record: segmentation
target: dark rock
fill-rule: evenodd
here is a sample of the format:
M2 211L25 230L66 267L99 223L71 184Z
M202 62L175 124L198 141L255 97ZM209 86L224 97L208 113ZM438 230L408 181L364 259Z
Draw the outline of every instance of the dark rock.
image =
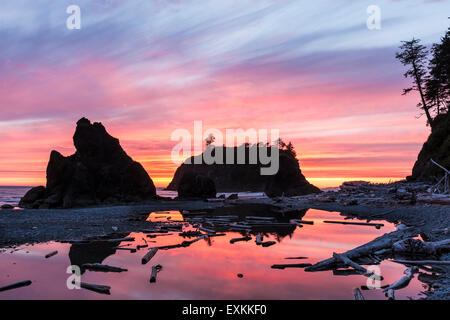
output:
M120 145L119 140L109 135L101 123L91 123L88 119L82 118L77 123L77 127L73 139L76 150L75 154L65 157L56 151L52 151L47 168L47 187L32 188L22 199L19 205L26 208L66 208L139 201L156 198L156 189L151 179L141 164L132 160L125 152Z
M188 171L183 176L180 181L178 188L178 198L199 198L203 199L216 197L216 188L215 184L213 180L205 176L198 174L194 172Z
M269 181L264 190L267 196L271 197L286 196L296 196L314 193L320 193L321 190L308 182L302 173L300 169L298 160L290 153L280 153L280 164L278 172Z
M230 195L227 197L227 200L237 200L238 198L238 194L234 193Z
M35 187L28 191L20 201L19 204L20 207L31 208L38 208L40 205L39 201L42 202L46 195L46 188L43 186L37 186L39 187Z
M1 206L1 209L14 209L14 206L13 206L9 204L5 204Z
M450 113L438 115L433 122L433 126L432 131L422 148L415 163L412 171L412 175L407 177L407 181L418 181L435 182L443 176L444 171L431 163L430 159L432 159L450 171Z

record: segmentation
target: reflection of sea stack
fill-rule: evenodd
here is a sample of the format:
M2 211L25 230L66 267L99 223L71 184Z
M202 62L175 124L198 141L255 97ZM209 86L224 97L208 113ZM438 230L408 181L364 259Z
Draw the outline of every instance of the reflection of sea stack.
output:
M431 163L430 159L432 159L441 165L450 170L450 114L441 114L434 119L432 131L422 148L414 165L411 176L407 177L407 181L424 181L433 182L443 176L444 171Z
M319 189L308 182L302 173L298 161L293 152L289 150L279 149L279 169L277 175L261 175L261 168L264 167L258 157L256 164L249 163L249 155L252 151L252 148L268 148L254 145L250 146L243 145L239 147L214 147L224 155L223 164L206 164L202 159L202 155L190 158L189 163L184 163L178 167L171 182L167 188L169 190L177 190L184 175L191 172L210 178L214 183L218 192L259 191L265 191L268 196L280 196L283 194L287 196L294 196L320 192ZM241 164L237 164L237 159L235 158L234 164L227 164L226 157L227 153L237 155L240 149L244 149L245 159L245 163ZM270 154L270 147L267 153ZM254 154L260 154L258 151Z
M46 188L41 187L33 188L22 198L19 205L28 208L49 208L62 207L66 208L137 201L154 198L156 194L156 189L150 177L140 163L134 161L125 152L120 145L119 140L109 135L101 123L91 123L88 119L83 118L78 121L75 133L73 137L76 153L68 157L64 157L58 151L52 151L47 168L47 184Z
M118 246L120 242L111 243L105 242L91 242L93 243L81 244L72 244L70 248L69 254L69 258L72 265L76 265L80 267L83 274L85 270L81 268L83 264L93 263L97 263L101 264L105 259L111 255L115 254L116 250L114 248Z

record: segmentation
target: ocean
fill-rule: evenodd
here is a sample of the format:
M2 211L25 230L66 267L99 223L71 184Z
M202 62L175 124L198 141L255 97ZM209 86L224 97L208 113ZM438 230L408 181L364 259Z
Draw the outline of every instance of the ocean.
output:
M26 192L33 187L27 186L15 186L17 187L9 186L0 186L0 206L5 204L9 204L15 206L17 206L20 200ZM259 198L265 196L263 192L237 192L240 198ZM157 194L161 196L174 198L177 196L177 192L175 191L164 190L164 188L157 188ZM223 194L227 196L233 193L217 193L217 197Z

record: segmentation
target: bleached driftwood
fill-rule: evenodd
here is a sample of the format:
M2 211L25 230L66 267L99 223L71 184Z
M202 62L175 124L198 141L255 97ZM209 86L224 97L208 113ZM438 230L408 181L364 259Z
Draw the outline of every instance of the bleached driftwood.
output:
M418 239L409 238L411 239L406 239L395 242L392 247L393 251L397 253L422 254L432 255L435 254L446 251L450 251L450 239L434 242L424 242Z
M353 261L344 255L342 254L333 253L333 257L338 261L342 262L344 264L353 268L358 271L363 275L370 277L372 277L378 280L383 280L383 277L380 276L370 271L358 264Z
M123 269L119 267L116 267L102 264L98 263L87 263L82 265L82 268L93 271L110 272L123 272L128 271L127 269Z
M419 271L417 267L411 267L404 271L405 276L404 276L394 283L389 286L382 291L387 292L389 292L389 290L397 290L407 287L410 282L414 276L415 273Z
M145 264L152 259L157 252L158 250L158 248L154 248L150 249L148 253L143 257L141 262L143 263L141 264Z
M359 288L355 288L353 294L354 292L354 300L365 300L365 299L360 289Z
M419 266L426 265L439 265L450 266L450 261L432 260L391 260L394 262L403 264L408 265L415 265Z
M230 240L231 245L232 244L236 242L243 241L248 241L252 239L252 237L250 236L247 236L239 238L234 238Z
M412 237L417 236L418 232L417 228L408 228L408 229L396 231L389 233L383 235L365 244L345 252L345 256L350 259L355 259L375 252L387 248L391 248L395 242L407 237ZM317 263L312 266L305 269L305 271L322 271L327 270L334 269L336 265L336 259L333 257L330 258Z
M195 239L191 240L187 240L182 242L181 246L186 247L196 242L206 238L209 236L207 235L203 235Z
M21 281L9 284L5 286L0 287L0 292L5 291L22 287L31 285L32 282L29 280L24 280L26 281Z

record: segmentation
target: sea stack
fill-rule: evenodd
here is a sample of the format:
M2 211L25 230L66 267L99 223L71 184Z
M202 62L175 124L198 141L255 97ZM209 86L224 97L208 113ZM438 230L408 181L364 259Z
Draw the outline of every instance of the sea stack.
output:
M206 177L212 180L216 188L216 192L240 192L244 191L261 192L265 192L269 197L286 196L295 196L321 192L321 190L308 182L302 173L294 152L281 148L279 150L279 171L274 175L261 175L261 169L263 166L259 160L254 164L249 163L248 159L252 148L268 148L265 146L247 145L243 145L239 147L215 147L215 151L219 149L219 152L224 155L223 164L205 164L201 155L188 159L181 165L177 169L172 180L167 188L169 190L178 190L183 177L192 173ZM246 161L242 164L238 164L236 158L233 164L227 164L226 159L226 153L237 155L239 149L243 149Z
M141 164L129 157L120 145L119 140L109 135L104 126L96 122L92 124L88 119L83 118L78 121L73 140L76 151L73 155L65 157L56 151L52 151L50 157L47 168L47 182L46 187L37 187L32 189L21 199L19 206L26 208L68 208L142 201L156 198L156 189L151 179Z

